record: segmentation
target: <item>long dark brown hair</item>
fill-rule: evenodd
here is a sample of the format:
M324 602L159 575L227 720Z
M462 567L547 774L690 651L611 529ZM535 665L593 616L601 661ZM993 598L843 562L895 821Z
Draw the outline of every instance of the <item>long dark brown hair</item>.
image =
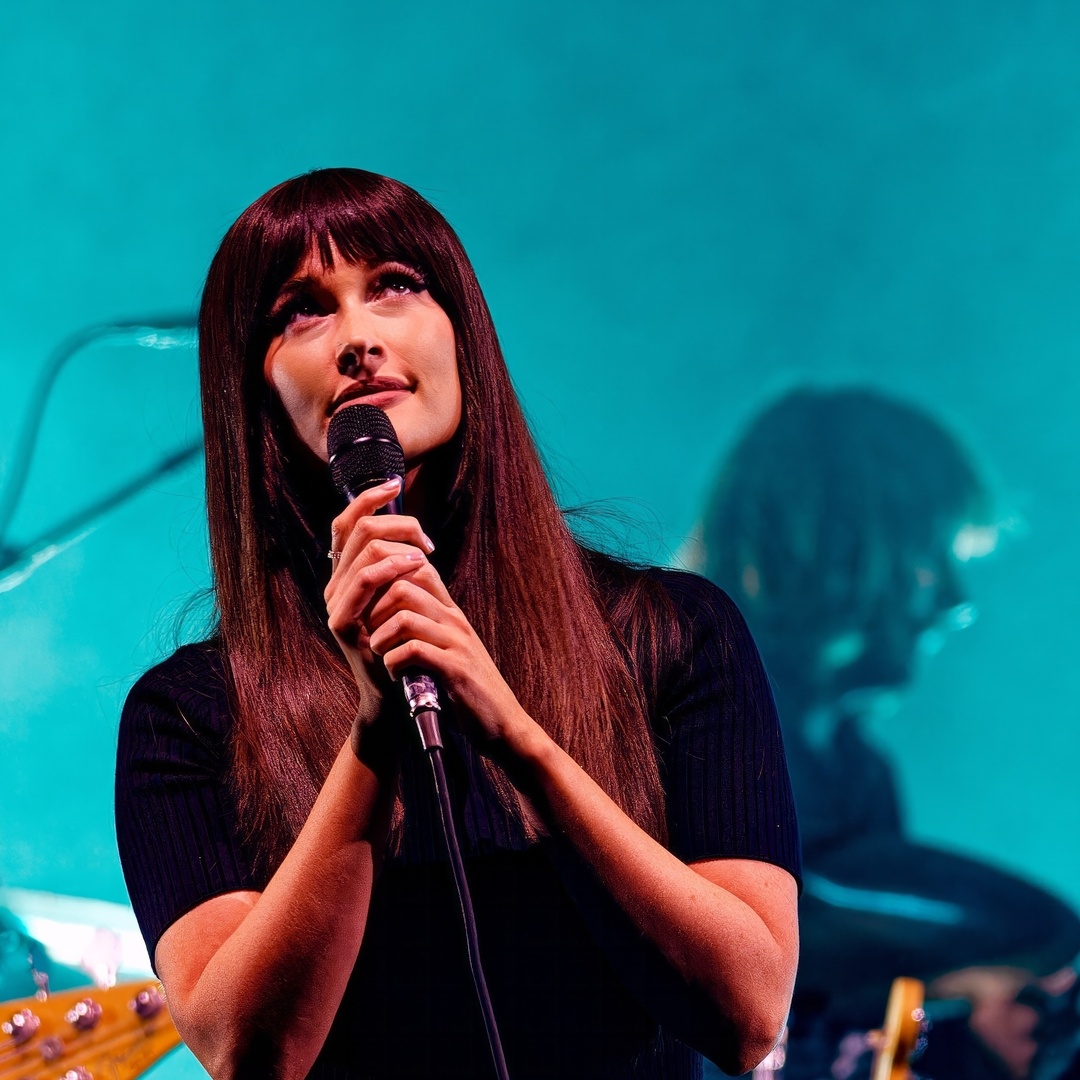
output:
M358 709L358 688L326 626L322 592L329 566L325 557L329 520L341 505L324 472L312 469L262 371L271 334L267 316L280 287L313 250L328 267L337 254L349 261L399 260L417 269L454 326L464 413L446 480L438 546L453 551L452 565L441 566L446 583L524 707L633 819L658 838L664 831L663 798L644 697L633 658L643 637L635 596L644 595L632 575L593 573L597 563L578 546L562 519L516 398L485 300L460 241L442 216L414 191L399 182L358 169L319 170L278 185L248 208L227 233L209 271L200 313L200 350L210 543L220 631L235 713L233 776L245 823L275 863L296 838Z

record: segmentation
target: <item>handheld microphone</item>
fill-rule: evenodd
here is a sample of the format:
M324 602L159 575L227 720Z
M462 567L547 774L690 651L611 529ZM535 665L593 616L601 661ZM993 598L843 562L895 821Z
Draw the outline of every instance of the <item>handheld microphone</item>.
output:
M332 480L350 503L364 490L395 478L403 482L405 471L404 455L392 424L384 412L375 406L359 403L338 410L330 421L327 438L327 448ZM377 513L401 513L401 493L395 500Z
M402 490L393 501L376 513L401 514L405 467L404 454L390 420L383 411L372 405L360 403L340 409L331 419L328 430L327 447L332 480L350 503L363 491L395 478L401 482ZM441 745L436 715L440 709L436 684L432 674L411 667L402 676L402 683L410 714L417 722L425 749Z

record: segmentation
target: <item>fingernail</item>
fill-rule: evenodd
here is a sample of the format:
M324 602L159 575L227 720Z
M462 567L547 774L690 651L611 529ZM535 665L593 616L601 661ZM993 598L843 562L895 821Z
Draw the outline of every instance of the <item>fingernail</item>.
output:
M425 549L429 555L431 553L435 550L435 546L433 542L427 535L422 533L422 537Z
M395 490L400 486L401 480L395 477L388 480L379 485L378 490L383 491Z
M417 562L421 562L425 561L426 557L422 552L412 551L406 554L406 558L410 561Z

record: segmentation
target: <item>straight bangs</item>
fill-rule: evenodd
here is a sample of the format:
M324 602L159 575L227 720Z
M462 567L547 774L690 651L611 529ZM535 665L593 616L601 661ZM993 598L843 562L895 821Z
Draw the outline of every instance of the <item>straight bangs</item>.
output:
M249 342L248 353L261 357L268 343L268 314L281 287L311 253L317 252L324 269L333 268L336 252L349 263L399 261L419 272L436 302L446 311L460 335L460 266L466 262L465 254L452 230L438 212L403 184L362 170L336 169L302 175L271 190L247 211L258 242L252 246L265 260L259 270L257 311L252 312L251 325L260 329L259 337Z

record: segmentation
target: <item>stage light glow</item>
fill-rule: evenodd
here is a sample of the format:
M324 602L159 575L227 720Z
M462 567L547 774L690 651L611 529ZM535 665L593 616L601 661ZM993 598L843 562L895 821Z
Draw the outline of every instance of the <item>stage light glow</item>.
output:
M998 526L980 526L966 523L957 533L953 540L952 549L955 556L959 561L964 562L983 557L994 551L998 544L1000 530Z

